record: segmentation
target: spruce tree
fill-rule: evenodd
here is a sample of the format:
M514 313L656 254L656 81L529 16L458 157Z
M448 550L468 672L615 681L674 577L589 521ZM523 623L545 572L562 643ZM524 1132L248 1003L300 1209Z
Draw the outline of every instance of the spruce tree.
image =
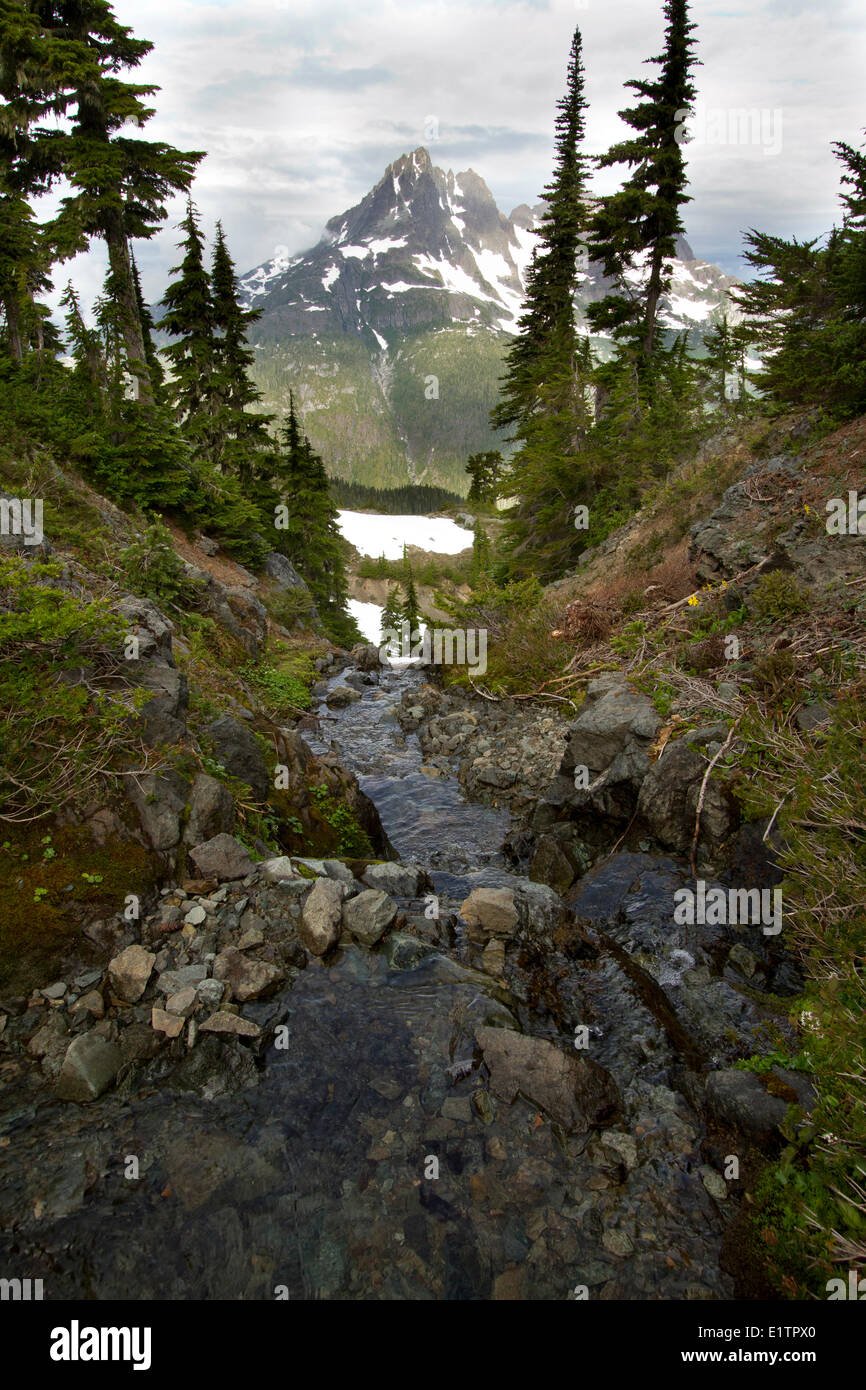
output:
M400 608L400 620L408 625L409 637L411 642L414 633L419 630L420 610L412 567L404 546L403 561L403 598Z
M360 633L347 611L348 589L343 540L337 524L338 513L331 497L324 463L302 431L291 392L289 411L281 436L281 449L275 460L274 486L288 513L288 524L276 530L277 547L292 563L307 583L328 634L342 644L360 641Z
M554 370L558 373L570 399L572 378L586 363L585 351L575 327L574 301L579 279L578 258L582 233L588 219L586 192L588 158L580 151L585 129L584 76L581 33L576 27L570 51L566 94L557 104L554 176L544 193L547 205L527 278L525 305L517 334L506 355L506 372L502 383L500 400L490 417L495 428L514 427L518 432L542 404L539 392Z
M664 53L647 61L661 67L657 80L639 79L625 83L641 99L637 104L618 113L636 134L612 146L598 161L601 168L625 163L634 171L617 192L601 200L591 223L590 244L591 257L602 264L605 276L614 282L614 288L602 301L588 306L587 318L596 330L608 331L623 348L648 360L658 345L658 314L661 297L670 287L671 259L676 253L676 237L684 231L680 209L688 202L686 169L682 148L685 117L697 94L691 74L698 61L695 55L694 23L690 21L688 0L665 0L664 11L667 22ZM635 285L636 271L642 272L641 284Z
M179 277L168 286L163 297L165 312L158 326L172 338L163 352L170 363L172 378L167 389L176 418L185 436L195 451L212 462L215 451L215 404L213 380L215 375L214 314L211 285L204 259L204 239L200 228L197 210L190 198L180 229L186 234L179 245L184 254L180 264L172 268L171 274Z
M159 89L122 81L116 74L138 66L153 47L117 20L108 0L32 0L16 5L7 3L0 15L0 92L8 101L7 121L16 133L22 192L46 192L62 177L72 186L57 220L57 244L64 258L80 248L82 238L100 237L106 244L127 364L142 400L150 401L152 391L132 266L130 240L151 238L165 219L167 197L190 188L201 152L181 152L164 143L133 138L123 132L132 123L142 128L155 112L145 102ZM40 124L50 115L56 123L50 129Z
M274 449L268 428L274 417L255 410L262 400L262 393L254 384L251 373L256 354L248 345L248 332L261 316L261 311L244 310L240 302L240 293L234 264L228 250L222 225L218 221L211 276L213 345L213 377L214 419L213 424L215 459L223 470L235 474L244 488L249 488L255 479L270 476Z
M588 340L577 332L574 304L581 273L579 257L582 230L589 221L586 188L588 159L582 152L586 108L581 34L576 28L570 52L566 95L557 103L555 176L545 192L548 206L527 278L526 303L517 336L508 351L500 401L490 417L495 428L511 427L510 439L518 445L510 464L509 491L517 498L506 522L504 546L510 568L517 572L541 568L547 574L568 563L584 546L569 522L574 503L588 500L595 488L594 465L587 448L592 422L590 398L591 362Z
M471 482L467 500L471 502L494 502L498 495L499 486L504 469L501 451L488 451L470 456L467 462L466 470Z

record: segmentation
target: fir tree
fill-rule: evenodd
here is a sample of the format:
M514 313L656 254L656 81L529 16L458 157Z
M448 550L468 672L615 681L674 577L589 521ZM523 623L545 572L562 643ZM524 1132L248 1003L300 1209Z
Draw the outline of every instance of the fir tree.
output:
M218 221L211 276L213 345L214 449L217 463L226 471L235 473L244 488L249 488L255 478L270 474L273 447L268 428L274 417L255 411L262 399L262 393L253 383L251 372L256 354L248 347L248 332L261 316L261 312L242 309L234 264L228 250L222 225Z
M466 471L472 481L468 494L467 500L471 502L494 502L499 494L499 487L504 469L501 451L489 451L469 456Z
M698 61L694 53L696 25L690 21L688 0L665 0L664 11L667 22L664 53L648 61L661 67L657 80L639 79L625 83L642 100L618 114L636 134L616 144L598 161L602 168L624 163L634 170L619 191L601 200L591 225L591 255L602 264L605 276L614 281L614 289L601 301L588 307L586 316L595 329L611 332L616 341L647 360L654 352L658 343L657 324L661 296L670 288L671 260L676 251L676 237L684 231L680 209L688 202L686 169L682 149L685 118L697 94L691 74ZM626 275L639 269L644 272L638 287Z
M348 589L343 540L337 524L337 510L331 498L326 471L321 457L314 452L300 425L291 392L289 411L282 433L281 450L277 456L274 485L288 512L288 523L277 530L277 547L292 563L307 583L327 631L334 640L342 643L360 641L360 633L347 611Z
M180 264L172 268L171 274L179 277L168 286L163 298L165 313L158 326L173 339L164 350L172 371L169 393L176 418L194 450L212 462L215 450L214 399L213 379L215 374L214 313L211 283L204 263L204 241L194 203L189 199L186 215L179 227L185 234L180 246L184 254Z
M403 578L402 583L403 597L400 609L400 620L408 625L409 636L411 642L413 634L419 630L420 610L412 567L404 546L403 559Z
M155 112L146 102L158 88L121 81L118 72L137 67L153 47L148 41L135 39L128 27L119 23L108 0L76 0L75 4L47 2L15 6L17 24L7 10L0 27L0 69L4 96L11 81L17 81L9 115L19 134L21 176L30 191L45 191L62 177L73 187L58 221L58 242L64 255L72 254L83 238L99 237L106 242L111 273L111 292L115 297L127 362L139 395L149 402L152 391L132 266L130 240L152 238L166 217L166 200L176 191L188 191L202 153L179 151L164 143L141 140L123 133L131 123L142 129ZM48 130L37 123L48 115L61 120Z

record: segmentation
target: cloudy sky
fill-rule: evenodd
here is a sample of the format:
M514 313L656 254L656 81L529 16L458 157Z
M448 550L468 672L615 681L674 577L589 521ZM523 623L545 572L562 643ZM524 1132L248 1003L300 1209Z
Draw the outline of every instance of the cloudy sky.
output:
M522 202L535 202L550 175L556 99L563 93L570 38L576 23L582 28L589 104L588 151L597 154L625 132L616 112L630 99L622 88L663 45L662 0L146 0L114 0L117 16L156 46L139 71L142 80L161 86L147 136L206 152L194 191L208 229L221 216L240 272L267 260L280 245L295 253L317 242L325 221L358 201L398 155L425 143L442 168L474 169L485 179L504 213ZM822 234L838 215L838 170L829 148L834 138L860 145L866 116L861 98L866 60L866 13L861 0L692 0L699 44L699 106L688 151L693 200L684 215L695 254L735 274L743 270L741 231L748 226L800 238ZM174 259L174 226L183 210L175 204L168 230L138 252L148 296L158 299ZM77 261L71 271L86 295L96 292L101 276L97 257ZM598 192L612 186L613 171L597 179Z

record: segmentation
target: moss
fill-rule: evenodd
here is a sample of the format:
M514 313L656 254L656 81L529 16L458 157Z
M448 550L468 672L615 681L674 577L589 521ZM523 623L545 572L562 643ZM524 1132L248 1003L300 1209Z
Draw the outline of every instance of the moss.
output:
M47 982L62 969L66 960L94 952L92 944L83 936L82 927L93 920L123 912L127 895L136 894L144 902L158 884L158 863L142 845L130 841L97 847L85 826L67 827L51 832L51 858L45 858L45 830L42 826L15 833L0 848L0 987L11 993L24 993Z

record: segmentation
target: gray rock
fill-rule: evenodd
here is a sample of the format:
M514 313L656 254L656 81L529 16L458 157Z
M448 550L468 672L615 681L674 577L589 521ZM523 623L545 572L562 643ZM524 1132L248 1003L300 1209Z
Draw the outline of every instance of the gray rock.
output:
M344 884L330 878L318 878L304 904L298 931L299 937L303 945L315 956L322 956L338 942L341 933L342 907L347 890Z
M189 815L183 836L184 842L188 845L199 844L221 833L232 833L235 817L233 800L227 786L208 775L201 773L194 778L189 800Z
M265 574L282 588L286 590L298 590L309 593L306 583L294 568L287 558L278 552L272 552L266 557L263 568Z
M185 736L189 697L187 677L172 665L162 662L152 662L140 666L137 672L139 685L151 693L151 699L142 707L141 716L143 722L142 739L150 747L180 742Z
M342 914L343 927L364 946L372 946L382 939L396 917L397 907L393 900L382 891L366 890L343 903Z
M56 1086L56 1093L59 1099L81 1103L93 1101L111 1087L122 1064L122 1054L117 1045L90 1031L75 1038L68 1047Z
M165 852L173 849L180 843L182 821L189 791L188 785L178 773L170 770L162 774L143 774L135 778L123 778L127 795L137 810L142 829L153 850Z
M394 862L384 862L369 865L362 876L362 880L369 888L378 889L393 896L414 898L418 896L421 874L417 868Z
M248 851L238 840L227 834L219 834L211 839L190 849L190 855L201 877L222 880L235 880L244 878L251 872L253 865Z
M260 863L258 867L259 875L269 883L277 883L297 878L297 874L291 859L286 856L280 856Z
M791 1100L771 1094L756 1073L737 1069L725 1069L710 1073L707 1079L705 1096L707 1109L713 1117L734 1127L762 1146L778 1136L778 1127L784 1119L792 1098L796 1099L793 1086Z
M505 1029L480 1026L474 1032L490 1074L490 1089L509 1104L519 1095L543 1110L567 1132L588 1130L608 1123L617 1117L622 1102L614 1079L606 1069L591 1060L564 1053L545 1040L531 1037Z
M649 770L652 745L660 726L660 720L650 699L632 689L618 677L602 677L590 683L584 703L570 728L565 751L558 775L547 794L547 800L556 805L572 807L577 811L598 813L616 819L630 819L634 812L640 787ZM575 768L587 768L589 787L575 787Z
M271 790L271 782L263 754L251 730L230 716L224 715L206 727L204 735L212 744L219 762L225 767L230 774L251 787L257 801L266 801Z
M325 702L329 708L343 708L352 703L359 701L362 697L358 691L345 684L340 684L333 688L328 694Z
M233 999L241 1003L273 993L284 977L283 972L275 965L246 956L235 948L228 948L217 955L213 968L213 979L227 983L230 987Z
M690 847L693 836L700 788L707 768L707 761L683 740L667 744L663 754L649 770L642 784L638 801L638 812L653 835L665 846L684 852ZM731 798L717 778L712 775L707 783L701 817L701 844L706 852L713 853L733 831L738 820Z
M162 971L157 978L156 987L159 992L171 996L190 986L196 987L207 978L207 966L200 964L192 964L174 969Z
M127 622L139 641L139 661L158 659L173 666L172 643L173 625L149 599L128 595L121 599L117 605L117 612Z

